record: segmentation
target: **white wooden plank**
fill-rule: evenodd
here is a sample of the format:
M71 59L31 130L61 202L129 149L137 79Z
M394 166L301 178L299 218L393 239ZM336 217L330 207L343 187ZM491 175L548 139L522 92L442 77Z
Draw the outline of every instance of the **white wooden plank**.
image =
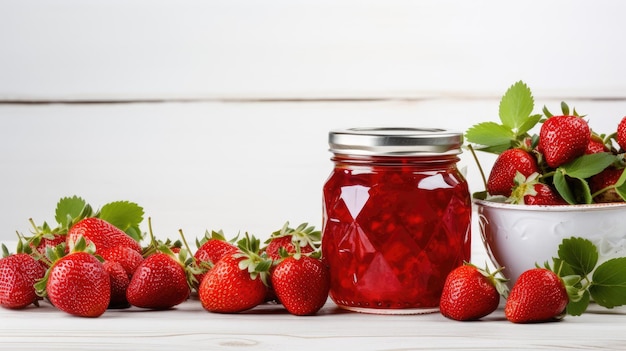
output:
M0 227L0 240L15 239L15 230L27 232L29 216L40 222L53 220L53 210L60 197L78 194L95 206L123 199L139 202L153 219L157 236L175 237L180 227L191 237L202 235L206 229L223 229L234 236L238 231L248 231L263 238L288 220L294 224L306 221L317 226L321 225L321 188L332 168L327 142L327 132L334 128L362 126L391 126L441 127L464 131L478 121L497 120L498 100L433 100L435 101L347 103L227 103L63 105L0 105ZM626 110L626 102L569 101L581 114L587 114L592 128L602 133L611 133ZM472 191L484 190L477 168L469 153L465 151L458 166L467 168L467 177ZM560 101L543 99L536 96L536 111L546 104L556 110ZM479 155L487 170L494 159L492 155Z
M337 98L460 96L496 96L513 81L523 79L545 95L562 96L625 97L626 91L625 46L615 42L626 30L622 15L626 10L626 3L612 0L586 1L527 1L522 4L495 0L359 1L254 1L142 0L136 1L4 0L0 5L0 99L62 99L77 100L271 98Z

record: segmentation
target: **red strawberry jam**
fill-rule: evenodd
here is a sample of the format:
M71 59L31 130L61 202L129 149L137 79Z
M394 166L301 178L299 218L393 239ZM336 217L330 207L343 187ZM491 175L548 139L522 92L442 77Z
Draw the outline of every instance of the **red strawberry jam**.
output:
M340 307L363 312L384 313L420 313L436 311L446 276L465 261L470 261L470 237L471 203L467 183L456 167L462 135L444 130L387 128L383 129L354 129L331 131L329 138L335 168L323 188L324 208L322 250L331 272L331 298Z

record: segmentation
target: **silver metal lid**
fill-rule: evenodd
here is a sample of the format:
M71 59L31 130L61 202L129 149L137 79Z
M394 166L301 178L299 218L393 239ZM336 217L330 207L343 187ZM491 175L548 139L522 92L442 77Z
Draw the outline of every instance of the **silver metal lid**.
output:
M330 151L337 154L372 156L417 156L450 155L460 154L463 141L462 133L444 129L430 128L406 128L384 127L382 128L354 128L333 130L329 132L329 141Z

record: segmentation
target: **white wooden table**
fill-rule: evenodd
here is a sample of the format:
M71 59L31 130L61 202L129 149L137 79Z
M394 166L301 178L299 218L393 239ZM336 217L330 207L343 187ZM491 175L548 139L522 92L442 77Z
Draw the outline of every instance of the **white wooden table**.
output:
M41 307L18 311L0 309L0 342L3 350L61 349L67 350L179 350L186 348L213 350L342 350L539 350L606 349L623 350L626 346L626 310L605 311L594 307L587 313L579 317L567 317L561 322L520 325L507 322L501 309L480 321L472 322L459 322L450 320L437 313L422 315L383 315L363 314L340 310L330 300L316 316L302 317L292 316L279 306L268 304L240 314L217 314L206 312L197 299L192 299L172 310L150 311L133 308L126 310L110 310L97 319L87 319L70 316L44 302Z
M531 324L513 324L505 319L502 307L492 314L479 321L461 322L450 320L437 313L418 315L381 315L350 312L338 308L330 299L317 315L302 317L290 315L278 304L265 304L239 314L218 314L205 311L196 296L171 310L154 311L135 308L107 311L100 317L95 319L74 317L58 310L45 301L39 306L17 311L0 308L0 344L3 350L34 350L49 349L72 350L179 350L185 348L213 350L467 350L570 350L574 349L593 350L624 350L626 346L626 307L609 310L592 305L586 313L578 317L568 316L558 322ZM478 237L474 236L472 252L474 264L483 264L487 258Z

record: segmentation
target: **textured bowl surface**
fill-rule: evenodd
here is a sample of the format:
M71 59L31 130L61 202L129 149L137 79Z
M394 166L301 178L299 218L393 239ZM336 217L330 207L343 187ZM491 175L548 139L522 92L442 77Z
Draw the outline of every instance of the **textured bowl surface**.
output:
M473 200L477 207L478 221L482 239L488 254L496 267L505 267L503 273L508 279L511 286L522 272L534 267L536 263L540 265L557 255L558 247L564 238L577 237L587 238L599 248L599 264L611 258L626 256L626 203L552 206L534 206L509 204L479 200Z

